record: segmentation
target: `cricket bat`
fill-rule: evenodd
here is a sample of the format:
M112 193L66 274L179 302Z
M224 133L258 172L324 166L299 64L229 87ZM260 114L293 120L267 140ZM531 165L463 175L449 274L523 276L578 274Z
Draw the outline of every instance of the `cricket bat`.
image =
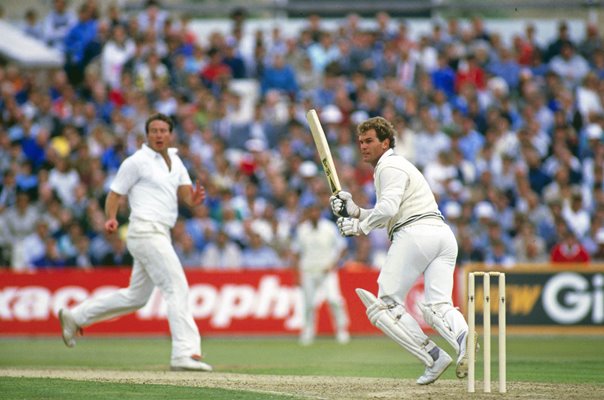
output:
M332 194L336 194L341 191L341 187L327 140L316 111L317 110L311 109L306 114L307 119L319 156L323 169L328 181Z

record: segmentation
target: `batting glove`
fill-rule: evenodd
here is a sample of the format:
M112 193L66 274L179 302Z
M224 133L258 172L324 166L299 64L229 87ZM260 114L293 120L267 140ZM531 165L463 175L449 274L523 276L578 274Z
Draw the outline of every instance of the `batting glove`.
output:
M360 235L361 232L359 226L359 219L355 218L340 217L337 221L337 225L341 235L347 237Z
M349 217L358 218L360 215L360 208L356 205L352 199L352 196L349 192L341 191L334 195L330 196L330 204L332 211L336 216L341 217Z

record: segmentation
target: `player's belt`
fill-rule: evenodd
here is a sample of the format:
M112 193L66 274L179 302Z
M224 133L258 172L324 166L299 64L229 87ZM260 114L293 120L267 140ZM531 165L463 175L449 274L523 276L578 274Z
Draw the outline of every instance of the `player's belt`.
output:
M444 221L444 218L441 213L437 212L426 213L422 214L414 215L402 222L395 224L389 233L389 239L392 241L394 233L404 227L423 219L430 218L436 218Z

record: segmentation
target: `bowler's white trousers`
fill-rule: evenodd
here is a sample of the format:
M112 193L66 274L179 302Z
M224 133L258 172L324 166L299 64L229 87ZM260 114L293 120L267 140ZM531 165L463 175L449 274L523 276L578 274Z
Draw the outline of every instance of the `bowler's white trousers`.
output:
M188 304L188 283L179 259L172 245L169 227L159 223L135 220L130 222L128 229L127 246L134 259L129 287L96 298L92 298L75 307L72 311L75 321L78 325L84 327L96 322L133 312L146 304L155 286L159 288L167 305L167 313L172 339L172 360L181 357L189 357L195 354L201 355L200 335Z
M405 304L405 299L411 288L420 275L424 274L424 302L428 305L444 305L450 312L444 313L446 322L453 330L455 337L467 329L467 324L462 314L457 309L453 308L452 299L454 272L458 250L456 239L450 227L442 221L436 219L426 218L403 227L394 233L392 243L389 249L385 263L378 278L378 297L391 299L399 304ZM418 323L408 314L403 321L408 328L413 330L415 336L422 342L428 338L422 331Z

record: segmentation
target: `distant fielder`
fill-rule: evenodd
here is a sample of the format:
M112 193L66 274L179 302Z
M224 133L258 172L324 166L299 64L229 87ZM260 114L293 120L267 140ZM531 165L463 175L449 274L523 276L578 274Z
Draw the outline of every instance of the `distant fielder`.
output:
M396 131L390 122L380 116L363 121L357 128L359 146L362 159L374 166L374 183L376 191L376 203L373 209L362 209L355 204L350 193L342 191L330 197L332 211L339 217L337 223L343 236L367 235L376 228L386 228L392 241L386 260L378 279L378 297L363 289L357 289L357 293L367 308L366 312L370 322L425 364L425 373L416 380L419 385L427 385L437 380L454 360L424 334L418 323L405 309L404 301L411 287L420 275L424 274L425 304L420 305L425 321L444 337L457 353L457 376L461 378L467 376L466 344L468 332L468 326L462 314L452 304L453 277L458 248L454 235L438 209L434 196L421 172L405 158L393 152Z
M169 148L172 141L173 122L167 115L156 114L147 119L145 128L147 143L122 163L112 184L105 205L106 220L104 229L109 233L116 233L118 226L116 219L120 198L127 195L131 209L127 237L127 246L134 258L129 287L120 290L101 297L88 299L71 310L63 309L59 311L63 340L68 347L74 347L78 330L93 323L133 312L146 304L155 286L159 288L167 304L167 313L172 339L171 370L211 371L212 367L201 360L200 335L188 303L188 284L182 266L172 245L170 231L177 219L179 199L191 208L200 205L205 197L205 191L198 181L194 186L175 148Z
M321 216L321 206L315 202L306 209L306 219L296 229L292 246L292 251L294 255L294 263L298 270L304 301L304 320L299 342L303 345L313 344L316 334L316 310L319 305L317 301L320 294L324 294L332 315L336 333L336 340L343 345L349 341L349 334L348 330L349 320L345 301L340 289L340 284L337 269L338 263L346 249L346 242L339 234L335 223Z

